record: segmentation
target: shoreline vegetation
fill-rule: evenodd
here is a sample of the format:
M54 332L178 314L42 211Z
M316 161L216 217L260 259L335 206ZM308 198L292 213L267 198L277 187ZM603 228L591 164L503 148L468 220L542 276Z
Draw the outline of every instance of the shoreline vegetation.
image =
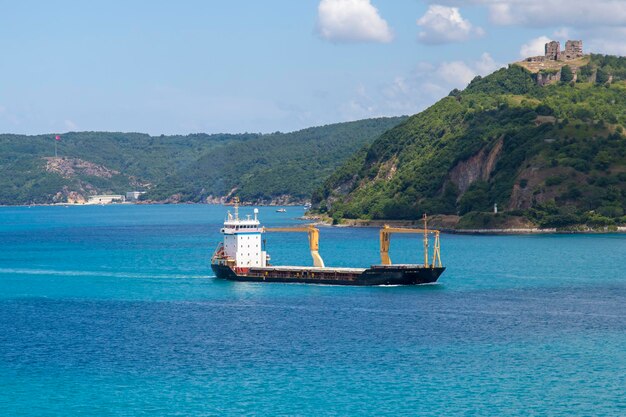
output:
M455 227L458 223L459 216L439 215L435 215L429 218L429 228L438 230L447 234L492 235L515 235L538 234L597 234L626 233L626 224L613 226L591 227L584 225L560 228L541 228L534 225L511 227L487 228L461 228ZM315 225L321 226L355 228L366 227L379 228L385 225L396 227L405 227L422 228L422 220L377 220L343 219L339 222L335 222L332 218L324 216L314 215L305 215L299 219L313 221Z

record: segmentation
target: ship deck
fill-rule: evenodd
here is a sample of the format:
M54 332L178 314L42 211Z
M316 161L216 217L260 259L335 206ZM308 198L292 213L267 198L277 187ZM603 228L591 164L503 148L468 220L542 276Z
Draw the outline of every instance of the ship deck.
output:
M373 265L369 268L324 267L296 266L274 266L243 268L234 268L224 265L213 264L212 267L217 277L237 281L260 282L305 283L344 285L411 285L435 282L445 268L433 268L415 264L405 265Z
M326 272L349 273L361 273L368 269L391 269L395 270L404 269L409 269L424 268L424 265L418 264L397 264L389 265L375 264L377 265L372 265L368 268L333 267L324 267L292 266L278 266L256 267L251 267L249 271L265 271L304 272L302 271L311 272Z
M269 266L265 267L250 267L250 272L254 271L263 272L267 271L288 272L316 272L320 273L324 272L353 274L360 274L364 272L367 268L356 268L334 267L322 267L290 266Z

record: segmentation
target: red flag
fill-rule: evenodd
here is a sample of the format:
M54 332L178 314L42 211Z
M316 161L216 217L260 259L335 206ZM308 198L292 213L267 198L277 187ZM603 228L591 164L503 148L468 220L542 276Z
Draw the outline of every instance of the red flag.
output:
M58 135L56 135L55 138L56 141L60 141L61 139L62 138Z

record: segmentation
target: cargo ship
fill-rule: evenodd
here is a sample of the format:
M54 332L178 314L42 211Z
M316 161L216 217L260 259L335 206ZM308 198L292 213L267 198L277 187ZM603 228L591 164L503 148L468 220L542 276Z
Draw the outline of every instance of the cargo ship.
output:
M365 286L398 285L416 285L436 282L446 268L442 266L440 252L439 231L428 229L426 216L424 216L424 229L396 228L385 226L380 230L380 247L381 263L365 268L326 267L319 253L319 230L312 225L298 227L264 228L258 218L258 209L254 209L253 214L240 219L238 201L234 202L234 215L228 212L222 229L223 241L219 244L212 257L211 266L217 278L234 281L257 282L301 283L316 284ZM298 232L307 233L314 266L275 266L270 263L270 257L264 247L263 234L273 232ZM402 233L419 234L423 236L424 264L392 264L389 254L391 234ZM431 236L435 243L431 262L429 251L429 243Z

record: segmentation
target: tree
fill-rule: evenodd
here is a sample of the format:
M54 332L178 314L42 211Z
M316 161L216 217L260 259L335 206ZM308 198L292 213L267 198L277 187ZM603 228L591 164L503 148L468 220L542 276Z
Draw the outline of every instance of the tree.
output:
M461 215L465 214L471 211L487 211L490 207L490 202L488 192L488 187L487 183L481 181L473 184L470 188L461 198L459 204L459 210Z
M609 75L607 71L602 68L598 68L597 70L596 77L596 82L597 84L602 85L608 82L609 80Z
M561 81L564 83L568 83L572 81L573 79L573 73L569 65L566 65L561 68Z

